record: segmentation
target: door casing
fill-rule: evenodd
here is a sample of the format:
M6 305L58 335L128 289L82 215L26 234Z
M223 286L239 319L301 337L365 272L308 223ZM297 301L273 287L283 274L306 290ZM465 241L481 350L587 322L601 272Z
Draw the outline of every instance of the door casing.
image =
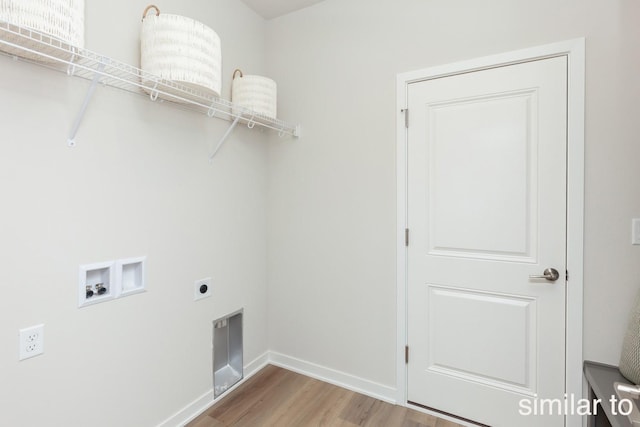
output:
M584 211L584 95L585 73L585 38L579 38L535 47L403 73L397 75L397 228L397 375L397 403L407 406L414 406L407 403L407 367L405 363L405 348L407 342L407 250L405 243L405 230L407 226L407 134L404 109L407 105L408 85L416 82L551 57L566 56L568 65L567 125L567 267L569 278L567 284L566 343L566 379L566 395L584 398L582 369L583 357L583 237ZM582 427L582 416L567 414L566 427Z

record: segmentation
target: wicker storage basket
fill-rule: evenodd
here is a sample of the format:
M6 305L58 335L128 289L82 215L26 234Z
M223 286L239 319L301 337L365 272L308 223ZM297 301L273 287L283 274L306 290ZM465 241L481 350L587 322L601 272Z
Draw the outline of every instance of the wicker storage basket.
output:
M624 337L619 369L623 376L635 384L640 384L640 293L637 294L629 319L627 330Z
M72 48L84 48L84 0L0 0L0 20L21 27L31 29L49 36L54 39L56 48L47 47L43 43L28 42L23 38L17 37L13 38L9 37L10 42L41 52L53 57L67 59L71 57ZM22 50L13 48L0 44L0 49L4 51L15 55L45 62L51 61L45 57Z
M233 75L231 95L232 101L235 107L241 107L249 109L256 113L272 118L277 118L277 84L272 80L265 77L254 75L243 75L242 70L236 70ZM234 113L238 114L242 111L238 108L234 108Z
M162 79L174 82L206 95L220 96L221 88L221 45L219 36L210 28L202 23L183 16L162 13L154 6L150 6L144 11L141 32L141 69ZM168 91L182 97L190 97L179 91ZM143 76L143 83L151 85L154 83ZM151 8L157 10L155 15L146 15ZM163 96L170 100L176 100L175 98Z

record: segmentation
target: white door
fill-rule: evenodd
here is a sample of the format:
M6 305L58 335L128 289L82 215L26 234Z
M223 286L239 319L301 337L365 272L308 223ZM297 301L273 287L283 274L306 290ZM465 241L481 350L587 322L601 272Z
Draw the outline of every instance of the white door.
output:
M434 79L408 85L408 225L411 233L408 248L408 401L494 427L564 426L564 417L556 411L552 416L534 415L539 399L564 399L565 383L566 198L567 145L567 58L562 56ZM554 269L560 274L556 281L529 277L543 275L544 269Z

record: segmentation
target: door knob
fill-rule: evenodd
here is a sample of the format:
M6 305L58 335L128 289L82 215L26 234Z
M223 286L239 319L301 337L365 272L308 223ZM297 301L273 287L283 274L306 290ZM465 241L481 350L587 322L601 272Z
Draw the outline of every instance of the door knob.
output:
M546 279L546 280L554 282L554 281L558 280L559 276L560 276L558 271L556 269L552 268L548 268L544 270L543 275L530 275L529 278L532 279Z

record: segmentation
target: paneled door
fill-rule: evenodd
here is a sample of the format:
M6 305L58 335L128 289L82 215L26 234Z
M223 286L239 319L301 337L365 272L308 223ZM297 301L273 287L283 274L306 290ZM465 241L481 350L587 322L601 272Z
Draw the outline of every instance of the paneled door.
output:
M559 56L412 83L408 86L408 226L411 234L408 246L408 401L493 427L561 427L565 416L544 406L546 415L535 414L542 399L558 399L564 403L565 377L567 134L567 57Z

